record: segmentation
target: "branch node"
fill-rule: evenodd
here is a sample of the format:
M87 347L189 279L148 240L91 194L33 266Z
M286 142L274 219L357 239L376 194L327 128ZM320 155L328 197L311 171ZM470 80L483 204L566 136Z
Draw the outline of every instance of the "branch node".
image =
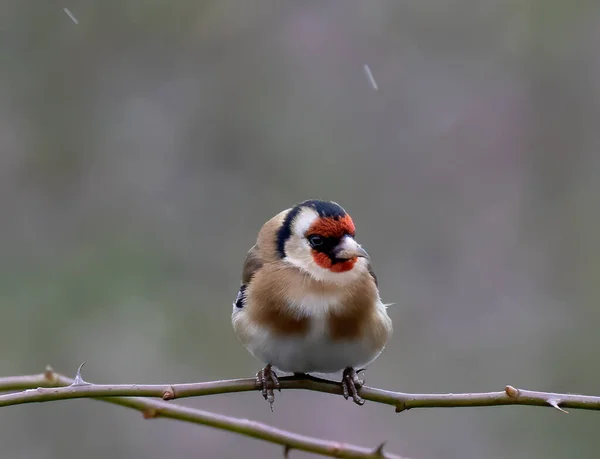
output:
M559 406L561 400L553 398L551 398L547 400L547 402L548 404L558 410L566 414L568 414L570 413Z
M520 395L520 390L510 385L507 385L505 388L505 392L510 398L517 399Z
M142 415L144 419L153 419L158 417L158 410L152 407L148 407L142 411Z
M334 457L338 457L343 450L343 446L339 443L335 442L329 450L332 456Z
M172 400L176 398L175 390L174 386L170 385L167 389L163 391L162 395L162 399L166 401L168 400Z
M373 455L378 458L385 458L384 448L387 442L385 441L384 441L373 451Z
M406 410L408 410L408 407L407 407L405 402L403 401L399 401L401 402L397 402L395 406L395 413L400 413Z
M50 365L46 365L45 369L43 374L45 379L51 383L57 382L56 381L56 375L54 370L52 366Z
M289 459L289 454L292 449L289 445L285 445L284 448L284 459Z

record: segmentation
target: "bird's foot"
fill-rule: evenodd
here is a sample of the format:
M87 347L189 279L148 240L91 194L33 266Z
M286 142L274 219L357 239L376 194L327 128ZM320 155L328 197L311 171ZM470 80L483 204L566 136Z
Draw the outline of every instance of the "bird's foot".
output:
M275 372L272 368L272 364L268 364L261 370L257 373L256 377L256 381L257 385L261 390L263 397L268 401L270 405L271 411L273 411L274 395L274 388L280 390L281 392L279 380Z
M353 367L349 367L344 370L341 383L343 391L343 395L345 399L352 397L353 401L358 405L362 405L366 402L359 396L358 391L364 384L364 381L360 379L357 374L360 370L357 372Z

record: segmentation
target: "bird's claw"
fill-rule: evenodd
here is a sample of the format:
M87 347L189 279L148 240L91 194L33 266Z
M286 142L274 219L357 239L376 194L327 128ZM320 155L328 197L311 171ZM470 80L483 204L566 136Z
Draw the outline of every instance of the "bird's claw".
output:
M359 396L358 391L364 384L364 380L358 378L357 371L350 367L344 370L342 378L342 383L343 395L345 399L352 397L353 401L358 405L362 405L366 402Z
M273 411L274 395L274 388L281 391L280 386L279 380L275 372L272 368L272 364L267 364L261 371L260 369L256 376L256 381L257 385L261 390L263 397L268 401L270 405L271 411Z

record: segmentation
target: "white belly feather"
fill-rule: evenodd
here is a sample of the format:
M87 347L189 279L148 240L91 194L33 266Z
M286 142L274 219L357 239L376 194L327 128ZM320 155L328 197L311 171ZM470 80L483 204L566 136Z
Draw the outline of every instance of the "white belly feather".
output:
M272 333L264 328L250 322L244 309L234 308L232 320L235 328L245 328L245 338L241 340L251 354L264 363L270 363L284 372L319 373L333 373L348 367L359 369L371 362L380 354L383 348L379 348L368 338L361 338L354 340L332 340L329 335L327 323L327 312L338 307L337 298L331 297L314 296L305 298L302 304L293 304L289 307L296 309L299 314L306 313L309 309L311 318L308 335L300 336L283 337ZM381 301L378 301L377 308L382 320L390 320Z

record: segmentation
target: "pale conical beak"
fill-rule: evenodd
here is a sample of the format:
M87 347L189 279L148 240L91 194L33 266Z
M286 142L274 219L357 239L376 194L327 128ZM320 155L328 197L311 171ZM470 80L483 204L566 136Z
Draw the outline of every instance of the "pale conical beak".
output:
M348 260L356 257L369 258L368 254L353 238L349 236L345 236L339 244L335 253L336 257L340 259Z
M369 258L369 256L367 252L359 245L357 246L355 257Z

